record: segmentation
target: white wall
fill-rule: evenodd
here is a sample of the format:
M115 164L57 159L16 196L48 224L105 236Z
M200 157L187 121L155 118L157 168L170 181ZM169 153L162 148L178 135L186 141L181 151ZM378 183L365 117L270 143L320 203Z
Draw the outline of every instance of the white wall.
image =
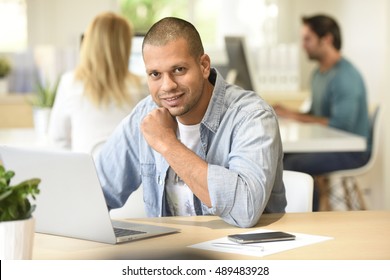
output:
M386 19L385 26L387 26L387 29L384 35L386 38L386 45L387 47L386 54L384 57L384 61L387 67L386 68L385 73L387 73L387 77L384 78L385 82L384 89L382 95L383 104L385 104L385 112L384 116L386 121L390 119L390 79L388 78L390 71L390 17L390 3L385 0L386 4L384 7L387 16ZM383 171L385 175L383 185L383 190L384 208L390 209L390 155L390 128L388 124L385 126L386 130L384 134L384 143L386 143L383 150L384 158L384 162Z
M32 55L32 59L37 69L41 80L53 84L62 73L74 69L78 62L80 41L82 33L84 33L88 25L97 14L106 11L117 11L119 1L115 0L98 0L100 1L88 0L79 1L77 0L27 0L28 43L29 51Z
M87 26L98 13L110 10L116 11L118 8L117 0L101 0L97 1L93 0L27 0L28 32L28 42L30 47L49 44L58 47L78 47L80 36L85 30Z

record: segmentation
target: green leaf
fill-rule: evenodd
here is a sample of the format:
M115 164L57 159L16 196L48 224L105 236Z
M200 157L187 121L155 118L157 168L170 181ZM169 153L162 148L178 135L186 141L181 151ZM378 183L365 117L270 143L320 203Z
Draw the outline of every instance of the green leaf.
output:
M39 78L37 78L35 95L31 98L28 99L28 102L37 107L49 108L53 107L57 92L59 83L60 81L60 77L59 76L53 85L49 83L42 84Z
M32 214L35 209L35 205L31 205L30 199L35 199L36 195L38 195L40 191L38 187L41 181L40 179L36 178L29 179L22 182L14 186L10 186L10 180L16 174L12 171L6 171L3 166L0 166L0 222L3 221L19 220L29 218Z
M12 194L12 190L8 190L8 191L1 192L0 195L0 201L3 200L11 194Z

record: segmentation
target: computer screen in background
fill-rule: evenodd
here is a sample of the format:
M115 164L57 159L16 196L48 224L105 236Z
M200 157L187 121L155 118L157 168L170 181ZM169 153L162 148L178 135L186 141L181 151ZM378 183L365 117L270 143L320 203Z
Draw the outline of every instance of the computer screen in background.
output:
M244 37L236 36L226 36L225 41L226 49L228 57L228 62L229 70L225 80L229 83L235 84L243 88L248 90L252 90L256 91L256 85L252 75L253 75L248 59L247 51L245 45Z
M142 55L142 43L144 38L144 34L135 34L137 35L133 36L132 43L132 47L129 64L129 70L133 73L141 76L145 76L146 75L145 71L145 67Z

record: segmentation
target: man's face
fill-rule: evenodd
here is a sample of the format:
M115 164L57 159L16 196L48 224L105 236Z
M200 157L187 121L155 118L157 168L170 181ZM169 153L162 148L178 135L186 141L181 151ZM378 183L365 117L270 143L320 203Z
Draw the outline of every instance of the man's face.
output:
M190 55L187 42L183 39L179 39L162 46L144 45L143 54L146 70L148 77L148 84L151 95L154 101L158 106L167 108L172 116L176 116L183 124L192 124L200 122L207 107L209 101L205 95L205 87L210 71L210 62L207 54L197 58Z
M322 56L323 46L323 40L314 32L312 30L308 25L303 25L301 31L302 45L303 49L307 52L309 59L314 60L320 60Z

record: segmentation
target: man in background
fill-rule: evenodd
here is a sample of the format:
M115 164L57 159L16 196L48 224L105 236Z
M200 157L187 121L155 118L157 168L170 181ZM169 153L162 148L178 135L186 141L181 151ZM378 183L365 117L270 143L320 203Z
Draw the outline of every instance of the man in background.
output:
M356 168L365 164L368 160L371 148L369 141L369 121L366 91L362 76L352 63L342 56L341 52L342 40L339 26L333 18L325 15L316 15L311 17L303 17L302 36L303 47L310 59L319 63L312 76L311 83L312 102L310 111L306 114L295 112L278 105L274 107L277 113L281 117L289 118L304 122L317 123L339 129L365 137L368 143L366 152L301 153L285 154L284 159L284 169L303 172L313 175L319 175L337 170ZM318 210L316 189L313 210Z

